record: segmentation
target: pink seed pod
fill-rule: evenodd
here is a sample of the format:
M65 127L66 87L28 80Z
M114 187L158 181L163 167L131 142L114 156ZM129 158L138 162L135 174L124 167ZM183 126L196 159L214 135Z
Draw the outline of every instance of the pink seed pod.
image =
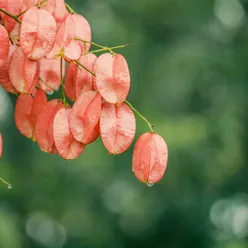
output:
M163 138L159 135L155 133L145 133L139 137L135 145L133 153L132 162L132 169L137 179L144 183L148 184L150 186L155 183L159 181L163 176L167 166L168 158L168 149L166 144Z
M101 110L101 104L102 106L101 98L100 94L94 91L87 91L89 92L82 93L78 99L76 101L73 106L69 119L69 123L71 132L74 138L78 141L85 144L91 143L93 138L92 137L97 124L99 121Z
M136 122L135 117L131 109L124 103L119 106L119 107L113 104L108 103L104 103L102 109L100 120L100 132L101 138L106 149L112 154L118 154L122 153L128 149L132 142L134 138L136 129Z
M12 55L10 62L9 69L9 77L12 84L18 92L22 93L23 94L27 94L33 91L38 81L38 62L29 60L27 58L23 53L21 47L18 47L14 52Z
M0 24L0 45L1 43L0 48L0 67L6 62L9 54L10 45L9 36L8 38L8 33L4 26Z
M120 104L125 101L129 92L130 88L130 78L129 69L126 60L122 55L118 54L112 55L110 53L106 53L99 56L94 67L96 77L95 81L97 89L101 95L107 102L115 104Z
M15 112L15 121L17 128L20 132L21 133L28 138L33 138L31 139L35 140L34 129L36 124L37 118L40 113L42 109L45 105L47 101L45 93L42 90L38 89L40 90L35 91L34 96L28 95L19 95L16 103Z
M94 76L83 68L77 67L77 69L75 77L75 94L76 98L78 98L82 92L86 92L92 90L93 90L93 82ZM95 63L97 59L97 56L94 54L86 54L88 55L81 56L79 60L80 64L81 63L91 71L92 71Z
M68 12L66 8L64 0L48 0L43 4L42 9L44 9L48 11L52 14L56 21L57 26L57 30L68 14Z
M76 158L84 151L85 145L75 140L72 135L70 130L69 123L69 118L71 111L71 109L67 109L63 108L56 113L54 120L53 129L53 133L55 145L58 154L65 159L74 159Z
M23 16L20 34L20 41L22 49L25 55L28 58L32 60L37 60L42 58L46 56L52 49L55 41L56 33L56 22L54 18L48 11L35 7L31 7Z
M18 92L14 87L11 82L9 76L9 66L12 55L16 48L16 46L11 44L10 47L8 57L4 64L0 67L0 84L4 89L10 93L17 94Z
M44 58L40 60L39 61L39 82L40 88L44 90L45 92L50 93L58 90L61 84L60 71L61 62L60 59L48 59ZM65 63L63 63L62 66L62 75L64 78L65 70Z
M52 153L54 150L53 126L54 118L56 114L60 109L64 107L64 105L56 99L47 102L45 106L44 106L37 119L35 129L35 136L38 144L40 148L43 152Z
M64 20L61 24L56 34L55 44L54 44L53 48L47 56L47 58L53 58L59 54L63 54L64 58L68 61L73 60L77 60L80 58L81 54L89 51L90 45L89 43L85 43L81 41L75 39L76 37L84 40L91 41L91 30L89 24L85 18L78 14L68 14Z

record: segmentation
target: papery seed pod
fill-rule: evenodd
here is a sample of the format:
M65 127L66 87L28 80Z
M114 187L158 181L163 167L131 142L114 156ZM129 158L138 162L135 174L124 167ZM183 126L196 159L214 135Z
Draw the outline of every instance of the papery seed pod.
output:
M53 48L46 58L54 58L57 54L61 54L63 50L64 58L69 61L72 60L78 60L82 53L89 51L90 43L85 43L81 41L75 40L74 38L78 37L82 39L87 41L91 41L91 30L89 24L85 18L78 14L68 14L64 20L61 24L56 35L55 43Z
M131 109L124 103L119 106L119 107L113 104L108 103L104 103L102 108L100 120L100 132L101 138L106 149L112 154L118 154L122 153L128 149L132 142L134 138L136 130L136 122L135 117Z
M19 95L16 102L15 113L15 123L17 127L17 128L20 132L22 134L28 138L33 138L33 134L34 128L33 123L31 117L32 108L33 102L33 97L30 95Z
M80 58L81 54L81 49L77 41L73 40L71 40L69 44L66 47L65 45L64 52L64 56L65 60L69 62L69 61L78 60Z
M42 9L44 9L48 11L52 14L56 21L57 26L57 30L68 14L68 12L66 8L64 0L48 0L43 4Z
M74 23L75 29L75 36L73 36L81 39L87 41L87 43L85 43L81 41L77 41L79 45L81 48L81 54L88 52L90 49L90 45L92 45L88 42L91 42L91 30L90 26L88 22L83 16L78 14L73 14L72 17Z
M68 67L67 69L65 81L65 85L64 87L66 95L70 100L74 101L76 100L75 89L75 76L77 73L77 66L72 62L70 62Z
M9 34L9 37L11 37L11 41L12 41L14 45L19 46L20 46L20 33L21 25L20 23L16 23L12 30Z
M78 141L82 143L87 144L92 140L92 136L94 132L96 126L99 121L101 110L101 98L100 94L94 91L87 91L89 92L82 93L76 101L73 106L69 119L69 123L71 132L74 138Z
M35 87L38 81L38 62L36 61L32 61L27 59L23 53L21 47L18 47L14 52L12 55L10 62L9 69L9 77L11 82L16 89L18 91L23 94L27 94L31 92Z
M3 65L7 60L9 53L10 45L9 36L8 38L8 33L3 25L0 24L0 45L1 43L0 48L0 67L3 66Z
M29 59L36 60L40 59L46 56L52 49L55 42L56 32L56 22L54 18L48 11L36 7L32 7L24 14L21 27L20 37L20 41L22 49L24 53Z
M60 71L60 66L61 62L60 59L48 59L42 58L44 59L39 60L39 84L41 89L48 93L58 90L61 84ZM65 63L63 63L62 74L63 78L64 77L65 71Z
M87 144L91 144L92 143L99 137L100 133L100 120L96 125L94 130L90 137L89 138L87 142Z
M37 89L35 93L33 98L33 102L31 114L31 119L34 126L35 127L38 117L41 112L43 108L47 103L47 98L45 92L41 89Z
M69 123L69 117L71 110L72 109L68 109L62 108L57 112L55 117L54 120L53 130L54 140L57 151L59 155L65 159L74 159L76 158L84 151L85 145L75 140L72 135L70 130Z
M132 169L137 179L144 183L151 185L159 181L163 176L167 166L168 158L168 149L166 144L163 138L159 135L155 133L145 133L139 137L135 145L133 153L132 164Z
M81 93L93 90L93 80L94 76L83 68L77 66L74 62L70 62L67 71L65 83L65 92L67 96L68 97L73 101L75 101L81 94ZM94 64L97 58L96 55L92 54L86 54L88 55L81 56L79 60L80 64L81 63L90 70L92 70Z
M76 33L75 24L72 17L72 14L68 14L64 20L61 24L56 34L55 42L53 47L49 54L47 54L47 58L54 58L59 54L63 54L64 56L67 60L78 60L81 55L81 49L79 45L73 38L76 37Z
M40 90L36 90L34 94L34 96L30 95L19 95L16 103L15 112L15 121L17 128L22 134L28 138L33 138L31 139L35 140L34 129L36 124L37 118L40 113L42 109L45 105L47 101L44 91Z
M55 99L48 102L47 103L43 108L37 119L36 125L35 128L35 136L38 144L40 148L43 152L52 153L54 147L53 126L54 118L56 114L60 109L64 107L63 103L56 99Z
M81 93L93 90L93 78L96 76L94 76L83 68L78 67L77 70L77 72L75 78L75 95L77 99L79 97ZM92 71L97 58L98 57L94 54L86 54L88 55L81 56L79 60L80 64L81 63L91 71Z
M122 55L118 54L112 55L109 53L105 53L98 57L95 67L96 81L96 85L97 89L101 95L107 102L115 104L120 104L125 101L130 89L130 76L128 66L126 60Z
M9 66L12 55L16 48L16 46L11 44L10 46L9 53L8 57L4 64L0 67L0 84L4 89L10 93L17 94L18 92L14 87L11 82L9 76Z

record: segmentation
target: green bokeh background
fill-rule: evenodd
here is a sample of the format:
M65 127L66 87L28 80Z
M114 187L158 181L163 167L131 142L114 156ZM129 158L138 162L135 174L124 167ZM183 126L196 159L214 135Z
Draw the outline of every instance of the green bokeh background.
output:
M81 156L74 161L66 161L54 155L48 155L41 152L36 144L27 139L16 130L13 118L15 97L6 95L1 89L1 112L5 111L6 104L11 103L0 123L4 139L3 157L0 162L0 176L11 182L14 187L9 191L4 184L0 184L0 248L131 248L248 248L248 167L247 163L248 127L248 105L247 96L248 82L248 0L82 0L71 0L67 2L79 13L86 17L92 27L93 39L97 43L112 46L131 42L131 46L119 51L125 56L129 64L131 76L131 89L128 100L153 123L157 133L163 136L169 146L169 162L165 175L161 181L149 189L135 178L131 169L131 162L133 146L124 154L116 156L109 156L100 140L89 146ZM138 117L136 138L149 129Z

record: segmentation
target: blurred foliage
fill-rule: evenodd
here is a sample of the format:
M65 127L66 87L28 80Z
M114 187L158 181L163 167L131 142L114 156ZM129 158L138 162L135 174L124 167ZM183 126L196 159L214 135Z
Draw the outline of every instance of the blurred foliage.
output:
M13 190L8 190L5 185L0 184L0 248L92 248L104 247L113 248L146 248L248 248L248 167L247 163L248 129L247 94L248 82L248 0L104 0L71 0L67 2L79 13L85 16L91 25L93 33L93 41L105 45L133 44L119 52L126 56L131 73L132 83L129 99L154 125L156 131L164 137L169 147L169 160L167 172L161 182L150 188L137 181L131 170L131 159L133 146L125 153L119 156L109 156L99 139L96 143L88 146L82 156L74 161L65 161L55 156L42 153L36 144L26 139L16 130L13 118L13 105L15 97L7 95L1 90L0 126L4 136L4 152L0 164L0 175L13 184ZM147 125L137 118L137 137L148 130Z

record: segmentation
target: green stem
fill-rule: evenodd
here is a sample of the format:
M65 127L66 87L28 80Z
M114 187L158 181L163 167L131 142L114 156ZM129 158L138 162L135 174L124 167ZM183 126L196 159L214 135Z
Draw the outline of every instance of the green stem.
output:
M0 12L1 12L13 19L17 22L21 24L21 21L18 19L19 18L13 15L7 11L1 8L0 7Z
M6 181L0 177L0 181L1 181L9 187L12 188L12 185L10 184Z
M92 71L86 67L81 63L78 61L74 61L76 64L80 66L94 76L96 76L96 74Z
M102 49L107 50L112 54L114 54L114 53L111 48L104 46L101 45L91 41L84 40L78 37L76 37L73 39L81 41L85 43L87 43Z
M45 82L40 78L39 79L44 85L50 89L52 90L50 91L53 91L56 90L51 87Z
M138 111L130 104L132 103L129 103L126 99L125 102L138 116L146 122L152 133L153 132L154 133L153 127L152 126L150 122Z
M121 45L108 48L108 47L103 48L87 52L82 54L82 56L88 54L92 53L96 53L108 50L118 49L121 48L126 48L124 47L131 45L129 44L124 44L126 45Z
M71 14L76 14L76 12L66 3L65 2L66 7Z
M66 99L64 86L63 73L63 57L61 57L60 62L60 76L61 82L62 94L61 99L62 97L62 101L65 105L66 103Z
M17 19L18 18L24 14L29 10L29 8L25 10L20 13L21 14L16 15ZM37 7L39 6L46 2L48 0L43 0L41 1L34 6L38 6Z
M126 100L125 99L125 103L138 115L141 119L145 121L152 133L153 132L154 134L154 131L151 123L137 110ZM92 71L86 67L81 63L78 61L74 61L76 64L80 66L94 76L96 76L96 74Z

